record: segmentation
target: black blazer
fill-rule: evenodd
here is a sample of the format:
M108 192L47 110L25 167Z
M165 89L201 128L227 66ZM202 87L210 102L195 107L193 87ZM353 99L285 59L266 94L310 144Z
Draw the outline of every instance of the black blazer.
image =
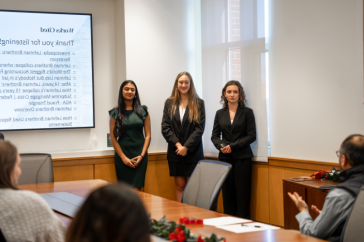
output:
M229 108L221 109L216 112L212 134L211 140L215 146L219 151L219 160L238 159L242 159L254 157L250 145L252 143L256 140L256 128L254 115L252 109L245 107L241 107L239 106L236 112L234 119L233 124L231 124L229 112ZM222 142L223 144L230 145L232 152L229 154L225 154L220 151Z
M163 114L162 123L162 134L167 142L168 143L167 158L169 162L174 162L195 163L199 161L204 159L202 137L204 131L205 125L205 109L203 100L199 99L199 111L200 123L189 122L189 109L187 105L181 125L179 109L178 107L175 112L171 120L170 115L170 111L172 107L173 100L167 99L165 103ZM175 144L179 142L188 149L187 155L183 157L175 153L176 149Z

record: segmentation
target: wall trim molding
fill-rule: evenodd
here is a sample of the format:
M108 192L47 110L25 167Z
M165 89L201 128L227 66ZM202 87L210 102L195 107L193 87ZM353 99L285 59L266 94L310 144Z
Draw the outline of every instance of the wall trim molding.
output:
M101 156L91 156L79 157L75 157L59 158L52 158L52 161L55 162L55 161L57 162L61 161L78 160L94 159L98 159L109 158L114 157L114 155L103 155Z
M52 160L54 168L55 167L76 166L82 165L103 164L109 164L114 163L114 155L104 155L100 156L95 156L77 157L57 158L53 158ZM148 156L148 161L163 160L167 160L167 153L165 152L158 152L154 153L149 153Z
M338 163L327 162L297 159L276 157L268 157L268 163L265 162L253 161L252 160L253 164L280 167L299 169L310 170L330 170L334 167L339 170ZM99 164L107 164L114 163L114 155L104 155L100 156L73 157L61 158L56 158L52 159L54 167L74 166L84 165ZM167 160L167 152L158 152L154 153L148 153L148 161ZM206 160L218 160L217 157L204 156Z
M337 169L339 169L338 163L326 162L318 161L306 160L287 158L273 157L269 157L269 166L283 167L287 168L291 168L309 170L330 170L334 167Z

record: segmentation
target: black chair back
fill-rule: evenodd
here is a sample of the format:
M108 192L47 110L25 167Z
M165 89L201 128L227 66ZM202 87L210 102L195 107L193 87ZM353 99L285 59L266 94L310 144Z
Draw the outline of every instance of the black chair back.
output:
M226 162L206 160L200 160L196 166L186 186L183 194L182 201L184 203L202 208L216 211L218 195L221 189L221 187L230 171L232 166Z

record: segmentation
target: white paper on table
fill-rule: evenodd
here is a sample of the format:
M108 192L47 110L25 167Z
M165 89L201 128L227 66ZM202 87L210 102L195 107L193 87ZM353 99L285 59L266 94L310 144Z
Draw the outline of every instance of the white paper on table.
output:
M203 222L204 225L216 226L231 225L229 224L243 223L250 222L253 220L249 220L240 218L231 217L227 216L225 217L220 217L208 219L204 219Z
M234 225L216 226L217 228L225 230L236 233L241 233L252 232L268 230L280 229L280 227L273 226L261 223L255 222L253 223L247 223L242 225L242 224ZM255 226L259 226L260 227L255 227Z

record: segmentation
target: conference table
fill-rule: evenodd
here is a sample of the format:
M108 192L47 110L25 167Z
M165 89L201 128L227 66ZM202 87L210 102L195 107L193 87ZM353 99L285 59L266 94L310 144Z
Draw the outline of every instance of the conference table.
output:
M283 229L244 233L235 233L205 225L187 225L187 227L191 229L191 233L205 237L210 237L212 233L215 233L219 238L224 237L227 242L249 241L252 242L272 242L276 241L289 242L295 241L302 242L319 242L324 240L302 235L293 231ZM142 192L137 192L143 202L148 213L150 213L152 218L158 220L164 216L166 216L168 221L175 221L178 223L179 219L183 217L202 219L220 217L227 215L170 200L160 197ZM29 190L38 193L67 192L86 198L90 192L99 187L109 183L105 181L96 179L97 180L89 180L60 182L35 184L19 185L19 189L24 190ZM59 218L68 226L72 219L61 214L56 213Z

